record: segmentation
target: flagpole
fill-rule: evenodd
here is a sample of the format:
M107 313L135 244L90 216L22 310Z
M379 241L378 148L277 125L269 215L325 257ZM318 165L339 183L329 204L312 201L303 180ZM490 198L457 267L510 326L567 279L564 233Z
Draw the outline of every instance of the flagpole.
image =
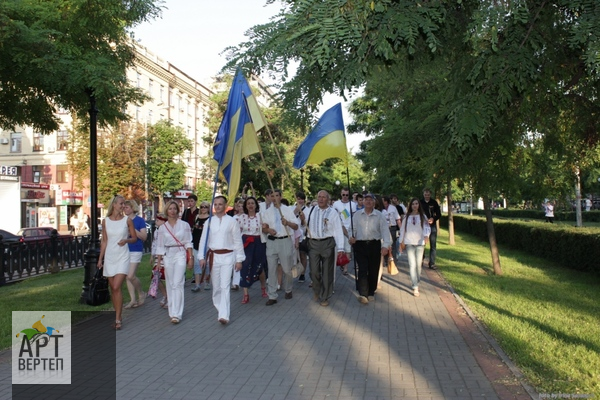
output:
M349 198L350 207L349 205L350 210L351 230L349 234L349 238L354 235L353 224L352 202L352 198L350 196L351 191L350 188L349 170L347 158L346 160L346 164L347 184L350 200ZM356 261L355 250L354 246L351 246L352 250L352 258L354 262L355 282L357 290L358 290L358 267Z
M213 210L214 202L218 180L218 176L220 171L220 164L218 164L216 173L214 181L213 192L211 201L211 205L209 209L209 217L205 224L209 225L205 228L207 229L204 247L204 252L203 256L208 266L208 261L206 258L208 247L207 245L210 232L210 224L213 214ZM209 275L212 267L210 264L209 269Z
M271 191L274 192L274 187L270 175L269 175L265 159L260 145L258 145L258 149L269 184ZM266 128L269 135L273 143L276 152L280 162L282 164L282 168L285 176L289 179L287 175L283 164L280 157L279 158L279 153L276 146L266 121L262 121L264 122L264 127ZM248 105L246 101L244 101L244 105L248 114L250 111ZM278 210L281 218L283 219L283 214L281 210L280 206L275 208L279 209ZM293 231L291 237L294 242ZM286 225L286 233L288 233ZM242 90L242 94L244 93Z
M291 182L286 170L285 165L282 160L276 144L268 126L265 123L265 127L267 131L273 145L274 149L276 153L282 169L284 175L286 179Z

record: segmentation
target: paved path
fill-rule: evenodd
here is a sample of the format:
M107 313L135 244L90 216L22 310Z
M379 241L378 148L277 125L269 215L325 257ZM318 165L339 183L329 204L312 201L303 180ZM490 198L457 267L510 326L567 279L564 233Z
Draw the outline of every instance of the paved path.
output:
M408 399L492 399L523 398L498 389L498 383L488 371L503 363L496 358L486 364L478 353L486 353L485 345L468 343L460 332L471 329L451 315L458 306L443 295L443 282L433 272L431 280L424 271L420 297L414 298L410 289L406 265L400 265L400 274L393 276L383 273L382 289L377 292L376 301L364 306L357 301L353 276L337 275L335 293L328 308L312 301L313 294L307 283L294 283L293 299L286 301L281 293L277 305L266 307L258 282L251 290L249 304L241 305L242 292L232 292L231 323L226 326L220 325L208 291L192 293L186 283L184 320L178 325L171 325L166 310L159 308L159 300L150 299L140 308L125 312L123 331L117 332L117 399Z
M117 397L124 399L206 398L213 399L499 399L429 279L425 277L419 298L413 297L405 267L401 267L401 273L395 276L384 275L375 301L365 306L357 301L353 277L337 274L335 293L329 307L323 307L312 300L313 294L307 283L294 283L293 299L287 300L280 296L276 305L267 307L257 284L251 288L251 303L240 305L242 291L232 293L231 323L225 327L220 325L208 291L191 293L189 283L186 287L184 319L177 327L170 324L166 311L159 308L158 300L150 300L141 308L127 314L117 341Z

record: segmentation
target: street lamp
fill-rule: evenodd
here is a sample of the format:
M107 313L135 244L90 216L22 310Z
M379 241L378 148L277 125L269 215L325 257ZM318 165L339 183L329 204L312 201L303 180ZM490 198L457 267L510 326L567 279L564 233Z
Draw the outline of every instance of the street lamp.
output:
M98 110L96 107L96 99L92 88L85 89L90 101L90 107L89 111L90 119L90 143L89 147L90 153L90 175L91 219L92 223L90 227L91 231L89 247L84 257L85 261L84 270L84 279L80 302L85 303L89 295L89 285L92 277L95 273L97 266L100 250L98 235L98 211L97 206L98 202L97 189L97 118Z

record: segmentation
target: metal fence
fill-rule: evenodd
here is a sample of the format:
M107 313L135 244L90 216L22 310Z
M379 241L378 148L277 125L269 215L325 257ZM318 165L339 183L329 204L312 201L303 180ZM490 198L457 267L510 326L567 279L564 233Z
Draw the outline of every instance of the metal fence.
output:
M90 235L65 238L61 237L32 242L20 242L6 243L0 240L0 286L22 280L30 277L72 269L84 266L85 260L85 254L89 248L90 242ZM144 244L144 253L151 252L152 232L149 232L148 237Z

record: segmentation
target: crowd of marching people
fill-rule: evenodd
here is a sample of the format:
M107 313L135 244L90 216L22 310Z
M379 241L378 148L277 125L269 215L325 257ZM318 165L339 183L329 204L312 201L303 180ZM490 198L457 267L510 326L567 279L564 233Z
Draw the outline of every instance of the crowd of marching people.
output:
M406 207L395 194L381 196L366 192L360 193L344 188L335 202L327 191L321 190L311 202L303 192L297 192L293 203L283 198L280 189L269 189L258 197L250 181L242 190L243 196L235 199L231 208L226 197L217 194L211 202L205 201L198 203L197 195L191 194L182 204L172 200L167 202L163 213L157 215L152 249L153 277L148 293L154 297L162 293L160 306L168 310L170 322L177 325L183 318L186 268L193 271L191 292L211 291L218 322L226 326L230 322L231 292L242 291L241 304L252 302L250 288L256 283L260 285L260 296L267 306L273 306L280 301L293 299L293 285L307 284L312 290L314 300L324 307L328 307L333 296L336 273L355 276L358 302L366 305L374 301L384 267L391 273L402 254L407 254L411 288L415 297L420 296L419 285L426 244L429 244L428 267L435 270L437 222L441 214L439 204L432 198L430 189L424 189L422 198L412 198ZM136 274L141 258L140 244L147 238L144 220L137 216L138 204L117 195L110 202L104 223L98 266L109 280L112 301L116 312L115 329L122 328L122 308L136 308L143 305L146 295ZM132 301L124 306L121 287L125 280Z

